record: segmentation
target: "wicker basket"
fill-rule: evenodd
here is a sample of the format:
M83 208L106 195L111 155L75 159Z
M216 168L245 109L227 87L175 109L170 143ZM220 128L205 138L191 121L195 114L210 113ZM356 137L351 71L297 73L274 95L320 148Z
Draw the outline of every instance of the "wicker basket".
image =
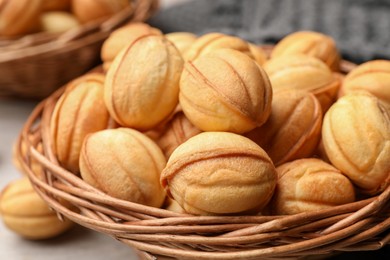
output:
M17 149L20 157L22 141L27 145L27 155L21 158L22 165L37 191L60 216L62 215L84 226L111 236L122 242L139 250L141 256L145 259L165 259L169 257L184 259L289 259L323 256L343 251L377 250L390 243L390 186L378 196L360 200L356 202L319 211L304 213L288 216L192 216L167 211L113 198L90 186L78 177L59 166L52 150L48 127L54 106L64 89L62 88L40 103L32 113L23 129L17 144ZM31 160L37 161L45 170L45 178L39 178L32 172ZM65 200L76 206L74 211L59 204L58 199ZM354 65L343 60L342 67L344 72L350 70ZM43 153L36 147L43 145Z
M58 88L76 77L81 75L99 63L101 46L104 41L112 31L125 23L133 21L143 21L150 17L158 8L158 0L132 0L131 8L127 8L106 21L90 23L61 34L40 33L26 36L16 40L0 40L0 96L12 96L30 98L41 98L46 97Z

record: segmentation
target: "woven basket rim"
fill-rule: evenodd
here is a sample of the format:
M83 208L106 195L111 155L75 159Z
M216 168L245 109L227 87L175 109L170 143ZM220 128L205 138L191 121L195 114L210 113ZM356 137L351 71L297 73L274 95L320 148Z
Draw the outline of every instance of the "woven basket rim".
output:
M14 40L6 40L8 44L0 48L0 62L6 62L42 55L58 52L63 52L69 49L76 48L81 45L87 45L92 41L98 41L108 36L112 31L125 23L130 18L132 18L132 22L138 22L148 19L152 13L159 8L159 0L130 0L132 4L110 18L103 21L98 20L87 23L60 34L52 33L40 33L28 35ZM12 49L12 45L17 45L21 43L23 47ZM22 42L26 42L25 46ZM34 43L38 41L38 45ZM47 40L41 40L42 38Z
M109 196L87 184L79 177L61 167L58 163L51 148L48 125L55 103L64 91L63 87L38 104L26 122L17 141L16 147L17 155L25 172L26 172L38 194L57 212L60 218L64 216L83 226L114 237L118 240L143 252L143 256L149 259L153 259L150 254L189 259L259 259L295 258L312 255L323 255L338 251L377 250L390 243L390 186L384 191L376 196L332 208L286 216L195 216L168 211L114 198ZM39 178L34 174L31 164L32 159L47 170L44 179ZM343 72L348 72L356 65L347 61L342 61L341 67ZM76 206L77 210L68 208L59 203L58 199L65 200ZM22 141L27 146L26 156L22 156ZM40 142L43 146L43 153L37 147Z

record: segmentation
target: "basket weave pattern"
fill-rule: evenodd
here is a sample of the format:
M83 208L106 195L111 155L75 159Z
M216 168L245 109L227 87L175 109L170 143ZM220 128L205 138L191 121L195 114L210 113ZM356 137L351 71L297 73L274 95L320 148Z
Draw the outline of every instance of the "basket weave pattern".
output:
M321 256L341 251L377 250L390 243L390 187L376 197L360 200L356 202L319 211L303 213L287 216L194 216L176 213L161 209L145 206L111 197L92 187L76 176L61 167L54 156L48 127L55 104L64 89L62 88L40 103L34 110L26 123L18 140L17 150L23 166L37 191L52 208L58 212L59 217L65 216L73 221L91 229L110 235L122 242L139 250L145 259L155 259L154 255L184 259L293 259L311 256ZM37 161L44 169L44 177L37 177L30 168L32 160ZM69 209L59 204L58 199L67 201L74 205L75 209ZM346 72L353 68L354 64L343 61L342 70ZM27 155L22 158L21 147L23 141L27 146ZM40 143L44 146L41 154L37 148Z
M158 0L132 0L132 5L104 22L97 21L79 27L59 35L47 33L40 33L26 36L16 40L5 40L0 39L0 96L14 96L28 98L43 98L48 96L58 88L76 77L83 74L99 63L100 52L103 42L113 30L128 22L144 21L150 17L158 8Z

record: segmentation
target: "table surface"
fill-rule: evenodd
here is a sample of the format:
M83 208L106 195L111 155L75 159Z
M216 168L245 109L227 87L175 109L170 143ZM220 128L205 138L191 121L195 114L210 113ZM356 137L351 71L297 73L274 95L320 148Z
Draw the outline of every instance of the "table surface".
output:
M7 229L0 220L0 259L25 260L65 260L70 258L79 259L91 259L98 260L102 259L119 260L126 259L133 260L138 258L133 249L104 234L99 233L77 225L67 232L56 238L43 241L31 241L22 238ZM11 181L20 177L21 173L16 170L12 163L12 146L24 123L37 102L22 100L0 99L0 191ZM161 8L166 8L178 3L184 2L190 0L161 0Z

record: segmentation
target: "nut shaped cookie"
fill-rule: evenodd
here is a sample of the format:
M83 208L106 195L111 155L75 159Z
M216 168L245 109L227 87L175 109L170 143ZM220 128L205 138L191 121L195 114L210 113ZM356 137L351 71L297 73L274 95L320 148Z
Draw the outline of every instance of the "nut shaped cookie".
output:
M255 61L260 65L262 65L268 60L266 52L259 46L257 46L254 44L249 43L249 48L252 55Z
M104 42L101 49L101 57L104 63L104 67L107 72L109 65L107 64L111 63L121 50L127 46L138 38L142 36L149 35L162 35L160 30L149 25L145 23L139 22L131 23L119 28L112 32L108 38Z
M69 11L71 3L71 0L44 0L43 3L43 9L45 12L50 11Z
M131 2L127 0L98 0L100 1L92 0L72 0L71 7L72 11L81 23L85 23L93 21L96 21L100 19L107 19L127 7L129 7Z
M179 51L182 55L184 57L186 52L196 40L197 38L198 37L194 34L189 32L173 32L171 33L165 34L165 37L174 44Z
M56 156L61 165L75 174L79 174L79 159L82 143L86 135L106 128L109 120L109 113L105 106L103 97L104 89L104 75L97 73L91 73L80 77L70 82L67 86L65 91L57 102L54 109L50 123L50 129L53 142L53 149Z
M313 211L353 202L355 199L355 194L353 186L350 180L346 177L337 169L331 165L324 162L319 159L310 158L292 161L277 167L278 180L273 199L269 205L273 214L280 215L291 215L309 211Z
M62 33L74 28L78 27L80 25L78 21L75 16L68 12L62 11L49 11L51 12L46 12L41 15L41 22L42 30L47 32L58 33Z
M341 91L344 95L350 93L353 91L364 90L369 92L375 96L390 110L390 61L386 60L372 60L374 61L369 61L360 65L351 71L345 78L342 85Z
M312 156L316 148L321 136L322 118L321 106L319 102L313 94L307 91L292 89L287 89L274 92L272 103L272 111L270 116L266 123L260 127L256 128L245 135L264 149L273 161L276 166L289 161Z
M321 103L322 111L325 112L335 100L341 83L340 77L335 74L320 60L314 57L301 54L296 54L294 55L283 56L272 58L266 62L263 66L264 69L268 75L274 90L291 88L309 91L313 93Z
M253 57L249 48L249 44L245 41L238 37L233 36L221 33L207 33L197 38L195 42L192 43L190 47L185 53L183 58L187 61L187 60L191 61L204 55L214 52L215 50L228 48L239 51L253 58Z
M180 82L180 92L179 96L180 104L186 116L195 126L204 131L227 131L237 133L245 133L263 124L267 119L271 111L272 93L272 88L268 77L261 67L254 61L246 55L238 51L229 49L221 49L192 61L186 61Z
M161 182L168 195L174 199L186 212L197 215L221 215L248 212L258 212L267 204L272 196L276 182L276 174L274 165L263 149L249 139L240 135L226 132L203 132L191 138L177 148L172 154L161 176Z
M165 128L157 139L156 142L162 150L168 159L172 153L179 145L183 143L190 138L202 132L192 124L186 117L183 112L177 112L173 117L167 124Z
M0 214L6 227L20 235L28 239L36 240L52 238L63 233L73 226L73 222L65 218L63 221L58 218L56 212L50 209L46 202L36 193L27 177L23 177L10 183L2 192L0 195Z
M108 71L105 83L105 88L104 97L105 103L111 115L120 125L142 130L148 130L155 127L170 115L177 105L178 101L180 75L182 71L183 61L180 54L174 45L163 36L147 35L138 38L122 50L120 54L115 58L113 63Z
M283 38L280 42L276 44L271 54L271 58L290 55L299 53L315 57L321 60L326 64L327 64L332 71L338 71L340 67L340 55L335 42L334 39L327 35L318 32L310 31L301 31L292 33Z
M0 36L14 36L21 35L38 31L39 28L40 16L42 12L43 4L43 0L17 0L19 1L11 0L0 0Z
M390 115L388 110L380 103L376 97L366 92L355 92L342 97L329 109L324 118L322 132L322 140L327 155L332 164L339 169L357 186L364 192L371 195L376 194L382 191L389 185L390 179Z
M94 187L113 197L155 207L160 207L164 201L165 197L165 193L160 184L160 174L166 164L165 158L159 147L150 139L143 134L135 130L128 128L117 128L104 130L88 135L85 139L82 149L80 159L80 167L81 177L88 183Z

